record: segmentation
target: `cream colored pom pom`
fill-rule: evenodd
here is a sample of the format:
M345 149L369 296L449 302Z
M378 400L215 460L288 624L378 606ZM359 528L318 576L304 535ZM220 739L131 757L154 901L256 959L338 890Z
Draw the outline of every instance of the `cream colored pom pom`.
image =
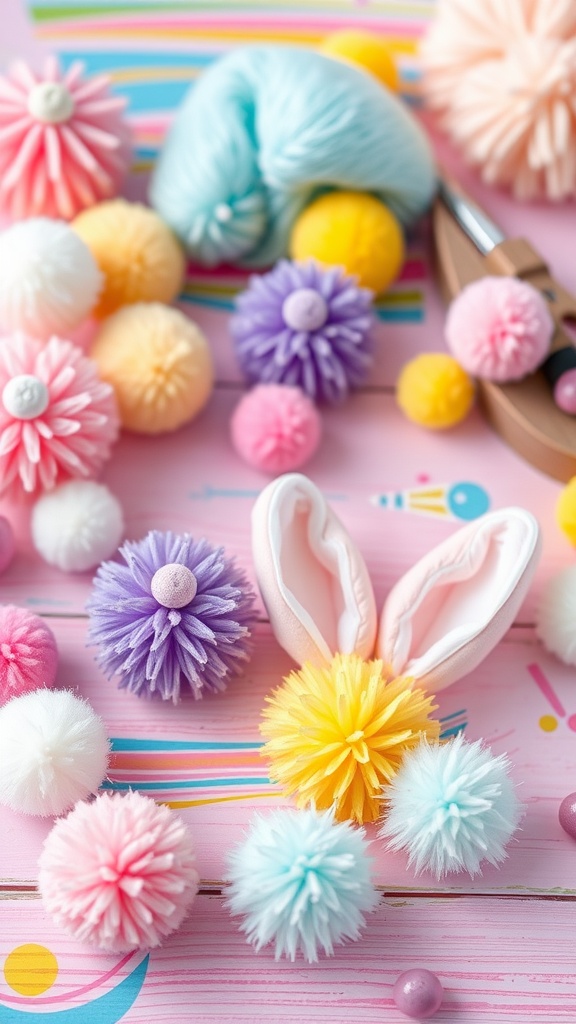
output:
M42 496L33 507L31 527L34 546L46 562L68 572L80 572L95 568L101 562L112 556L121 541L124 529L123 515L121 505L107 487L97 482L74 480L63 484Z

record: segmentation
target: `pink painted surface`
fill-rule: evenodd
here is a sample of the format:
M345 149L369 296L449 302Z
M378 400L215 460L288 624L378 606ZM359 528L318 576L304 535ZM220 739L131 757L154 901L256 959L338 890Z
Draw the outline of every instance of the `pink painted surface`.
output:
M574 843L557 824L558 802L576 787L576 674L545 654L533 635L534 608L543 582L575 556L553 521L559 485L531 469L503 445L476 413L456 431L428 434L407 423L396 408L392 389L400 366L416 352L441 349L444 310L430 274L425 226L410 247L410 263L396 293L414 292L424 322L380 323L372 386L341 409L325 412L325 442L308 468L358 542L370 568L379 606L402 571L460 525L448 510L450 488L469 480L486 490L493 508L519 503L534 512L542 525L545 546L536 582L509 635L476 673L441 694L439 712L445 730L464 728L468 737L484 737L496 752L508 751L526 808L522 828L504 867L473 881L459 875L443 885L408 872L403 857L391 857L374 841L378 883L387 894L361 941L316 966L275 964L270 953L253 955L216 897L202 896L185 928L151 957L143 989L126 1019L134 1022L259 1020L272 1024L313 1019L331 1024L350 1019L391 1024L402 1019L391 1002L391 985L401 970L422 965L439 973L448 993L437 1022L573 1022L576 1018L574 971L576 864ZM58 682L87 696L104 717L116 742L108 785L135 785L180 807L197 839L201 874L206 884L223 878L226 851L238 840L253 810L281 804L259 753L258 719L265 695L291 666L272 638L262 610L256 654L245 678L232 684L228 695L174 708L131 698L103 679L85 645L85 605L91 574L68 577L42 564L30 548L27 507L0 507L15 523L20 553L0 582L0 600L23 604L50 617L62 653ZM213 347L218 381L212 402L196 423L172 436L155 439L123 437L103 478L124 502L128 537L138 538L151 528L186 530L226 545L250 573L249 524L251 505L267 479L237 461L228 438L228 419L242 389L223 313L186 300L183 308L203 326ZM77 946L53 930L35 899L7 898L0 906L0 969L10 951L23 942L38 942L55 951L61 968L55 985L42 998L17 997L0 976L0 1023L5 1007L42 1012L88 1005L128 976L141 955L124 963ZM437 153L510 234L525 234L536 244L564 285L576 291L576 265L571 254L576 225L575 207L523 206L481 186L438 137ZM86 20L54 22L43 30L44 44L32 32L22 0L10 0L11 20L0 42L0 63L15 53L38 54L48 46L130 50L130 41ZM0 876L7 897L35 882L37 854L50 823L0 812ZM416 36L432 4L415 2L403 25L405 3L348 3L352 16L385 19L386 30ZM415 504L421 491L440 491L436 514L375 506L373 496L409 491ZM140 139L158 141L171 113L151 111L134 117ZM188 287L209 295L210 281L193 272ZM145 195L145 176L140 173L129 184L130 195ZM166 53L181 43L164 37ZM182 750L162 747L179 740Z

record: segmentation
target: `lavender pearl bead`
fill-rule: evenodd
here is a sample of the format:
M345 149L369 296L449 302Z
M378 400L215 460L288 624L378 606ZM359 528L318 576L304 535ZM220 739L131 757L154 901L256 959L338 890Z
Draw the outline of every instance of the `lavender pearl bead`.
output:
M576 793L571 793L563 799L559 809L559 821L561 826L567 834L576 839Z
M564 372L557 381L554 388L554 400L556 404L561 410L570 415L576 415L576 367Z
M328 306L322 295L313 288L298 288L287 296L282 307L282 316L285 324L293 330L298 331L311 332L319 329L326 323L328 312Z
M393 989L393 998L398 1009L405 1015L414 1019L428 1019L436 1013L440 1007L443 999L443 988L437 976L427 969L415 968L402 973L395 982Z

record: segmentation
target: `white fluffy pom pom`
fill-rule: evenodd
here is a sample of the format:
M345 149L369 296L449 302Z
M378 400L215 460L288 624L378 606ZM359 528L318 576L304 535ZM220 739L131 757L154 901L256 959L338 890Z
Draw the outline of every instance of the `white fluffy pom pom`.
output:
M426 741L405 754L398 773L383 794L390 807L379 834L389 840L389 850L408 852L410 865L418 873L428 869L439 879L451 872L466 871L472 876L481 873L482 861L498 866L506 857L505 849L521 818L521 807L509 774L510 763L504 755L496 757L479 741L467 743L460 734L447 743L431 744Z
M576 665L576 565L572 565L555 575L548 583L542 594L536 617L536 634L547 649L568 665Z
M95 304L104 279L89 248L67 223L47 218L34 218L20 222L0 233L0 326L6 331L20 331L45 341L52 335L66 336L88 318Z
M104 723L87 702L69 691L45 689L30 692L10 701L0 709L0 745L2 770L0 774L0 803L18 812L34 815L59 815L98 789L106 773L109 753L109 744Z
M122 506L106 486L92 481L81 481L75 480L63 484L42 496L33 507L31 526L33 542L38 552L48 563L68 572L81 572L93 568L113 555L121 541L124 529Z

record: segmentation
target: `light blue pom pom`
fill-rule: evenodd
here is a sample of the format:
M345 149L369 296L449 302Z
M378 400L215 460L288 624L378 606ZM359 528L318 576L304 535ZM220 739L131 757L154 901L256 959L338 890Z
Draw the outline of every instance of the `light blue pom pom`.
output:
M319 947L329 956L333 953L334 944L358 937L365 922L364 914L375 908L378 898L370 878L371 861L367 854L367 842L362 829L354 828L349 822L335 823L332 812L286 810L274 811L265 817L255 815L248 836L231 854L228 879L231 883L228 903L233 913L245 917L241 927L257 950L271 942L275 943L276 959L286 956L293 960L300 950L309 962L317 961Z
M207 266L230 261L253 267L269 265L287 253L289 235L295 218L321 189L339 188L373 192L407 225L426 209L434 192L435 174L431 152L424 133L400 100L362 70L303 48L256 46L235 50L208 69L189 93L177 115L154 172L150 192L151 203L184 243L191 256Z

